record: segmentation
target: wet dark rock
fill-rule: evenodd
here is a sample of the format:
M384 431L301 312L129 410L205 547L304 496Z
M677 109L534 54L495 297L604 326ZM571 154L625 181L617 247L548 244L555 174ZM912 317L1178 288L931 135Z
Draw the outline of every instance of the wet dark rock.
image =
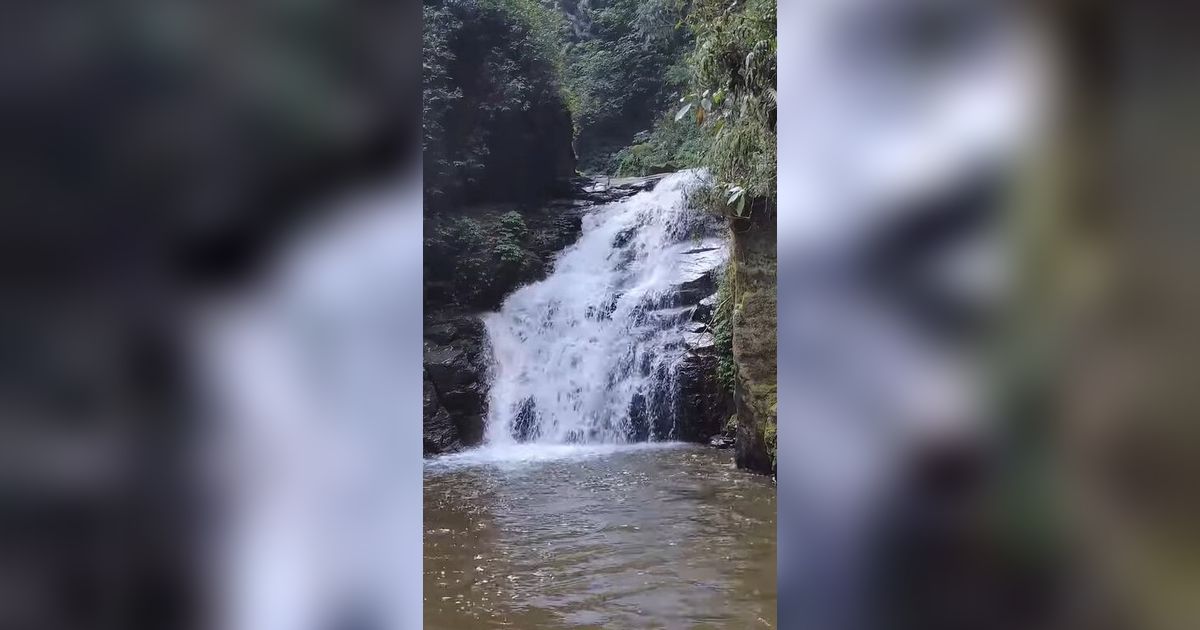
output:
M723 435L718 435L711 438L709 445L719 449L726 449L733 448L735 444L735 438Z
M464 341L478 338L483 332L482 322L477 317L459 316L452 316L448 318L427 320L424 329L424 339L435 344L452 347L455 341L460 340L458 347L462 347Z
M614 238L612 245L614 249L622 248L626 246L636 233L637 231L635 227L629 227L619 232Z
M665 173L642 177L609 178L611 177L578 178L573 182L578 192L576 194L581 198L598 203L608 203L629 197L640 192L651 190L670 173Z
M697 322L702 322L706 323L711 322L713 314L715 311L717 301L715 293L701 300L690 312L690 320Z
M714 294L716 290L716 274L712 272L696 275L696 276L673 286L671 290L663 294L649 299L644 306L647 310L654 310L675 309L689 307L698 307L704 299Z
M423 453L427 455L454 452L462 449L462 444L458 438L458 429L445 409L438 400L436 391L433 387L432 383L426 373L423 389Z
M723 272L726 259L723 242L710 237L697 246L684 252L679 282L674 293L674 304L685 308L686 318L682 340L683 347L686 353L677 375L678 407L681 421L678 425L679 439L702 442L707 442L714 436L720 435L733 412L733 395L721 386L717 379L718 353L716 341L710 327L711 319L716 307L717 278Z
M586 313L587 318L597 320L605 320L610 319L615 310L621 295L619 292L612 295L610 299L605 302L598 307L589 307Z
M650 423L647 408L647 401L643 394L639 393L634 395L631 401L629 411L629 430L628 437L631 441L640 442L648 440L650 436Z
M714 336L706 330L702 330L698 331L685 331L683 337L684 345L692 355L706 355L716 353L716 342Z
M681 252L678 268L670 291L654 299L647 307L653 309L668 309L684 307L696 307L704 317L710 316L715 304L715 296L718 276L724 268L726 257L719 240L710 237L702 241L708 244ZM707 321L694 315L693 319L700 321Z
M519 442L525 442L538 439L539 435L537 420L537 414L535 404L532 399L526 399L521 405L513 422L513 438Z
M681 418L678 413L676 393L671 386L671 381L665 366L658 370L654 381L656 385L651 389L647 407L651 439L659 440L670 439L689 439L681 437L678 424Z
M687 307L678 307L680 308L666 309L642 310L636 316L640 318L638 323L644 323L653 326L657 329L663 329L686 325L691 319L691 309Z
M624 190L631 190L638 192L651 190L664 178L671 173L657 174L639 177L621 177L608 179L609 184L613 189Z
M719 385L716 375L718 357L714 352L692 353L685 357L677 376L678 409L680 420L677 424L677 438L685 441L706 442L723 431L724 426L733 412L733 397Z
M482 441L487 402L486 388L487 354L486 332L477 316L457 314L428 318L425 325L424 368L426 378L424 416L426 454L442 453L477 444Z
M711 270L698 275L694 278L677 285L673 292L678 296L674 299L678 305L697 305L705 298L714 294L716 290L716 272Z

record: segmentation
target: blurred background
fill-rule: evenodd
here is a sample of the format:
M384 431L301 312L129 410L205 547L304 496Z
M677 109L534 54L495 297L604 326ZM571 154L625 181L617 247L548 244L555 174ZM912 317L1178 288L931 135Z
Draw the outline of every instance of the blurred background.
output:
M420 498L419 375L420 258L419 89L420 6L415 2L292 0L9 3L3 8L0 107L3 284L0 397L0 628L348 628L419 627ZM396 363L369 369L375 378L391 378L390 424L412 439L376 440L380 453L366 455L360 439L381 403L350 394L370 358L349 338L367 309L389 318ZM392 524L392 548L363 550L397 504L408 510L408 520ZM391 488L369 488L361 468L406 465ZM379 566L407 569L389 577L388 602L360 587Z
M4 9L0 85L3 292L0 300L0 628L134 628L419 628L420 341L419 6L414 2L295 0L220 2L9 2ZM780 628L1194 628L1200 625L1196 474L1196 219L1197 11L1184 1L780 0L779 62Z
M1195 109L1196 11L1170 2L972 2L843 0L780 3L780 423L780 627L811 628L1189 628L1197 625L1196 476L1194 332L1196 248L1193 213L1196 132L1190 118Z

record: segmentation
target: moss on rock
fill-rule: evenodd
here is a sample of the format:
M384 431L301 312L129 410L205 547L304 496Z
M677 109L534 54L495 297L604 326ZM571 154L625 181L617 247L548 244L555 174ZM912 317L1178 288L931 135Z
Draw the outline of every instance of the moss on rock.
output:
M739 466L764 473L774 472L776 462L777 388L776 374L777 348L776 287L776 230L774 213L760 212L752 218L733 222L733 270L735 289L732 344L733 358L736 368L734 392L737 417L737 462Z

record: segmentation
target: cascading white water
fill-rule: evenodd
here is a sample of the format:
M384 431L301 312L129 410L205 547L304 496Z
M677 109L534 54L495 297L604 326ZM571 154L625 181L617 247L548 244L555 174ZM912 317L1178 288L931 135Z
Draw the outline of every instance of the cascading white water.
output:
M505 300L500 311L484 317L492 352L492 366L486 439L491 444L531 441L542 443L611 443L672 438L674 420L675 377L687 350L683 342L689 315L679 288L716 267L727 256L725 244L702 214L687 207L686 193L700 181L700 172L686 171L666 176L651 190L594 209L583 217L581 239L560 254L549 277L519 289Z

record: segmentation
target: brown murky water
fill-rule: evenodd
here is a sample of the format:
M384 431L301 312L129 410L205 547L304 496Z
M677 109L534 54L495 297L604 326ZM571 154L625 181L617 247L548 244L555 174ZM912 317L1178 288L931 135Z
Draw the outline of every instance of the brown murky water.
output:
M607 447L525 445L476 451L426 462L424 475L424 614L426 630L591 628L620 629L656 628L729 629L775 628L776 622L776 491L771 479L733 469L730 453L692 445L650 445Z

